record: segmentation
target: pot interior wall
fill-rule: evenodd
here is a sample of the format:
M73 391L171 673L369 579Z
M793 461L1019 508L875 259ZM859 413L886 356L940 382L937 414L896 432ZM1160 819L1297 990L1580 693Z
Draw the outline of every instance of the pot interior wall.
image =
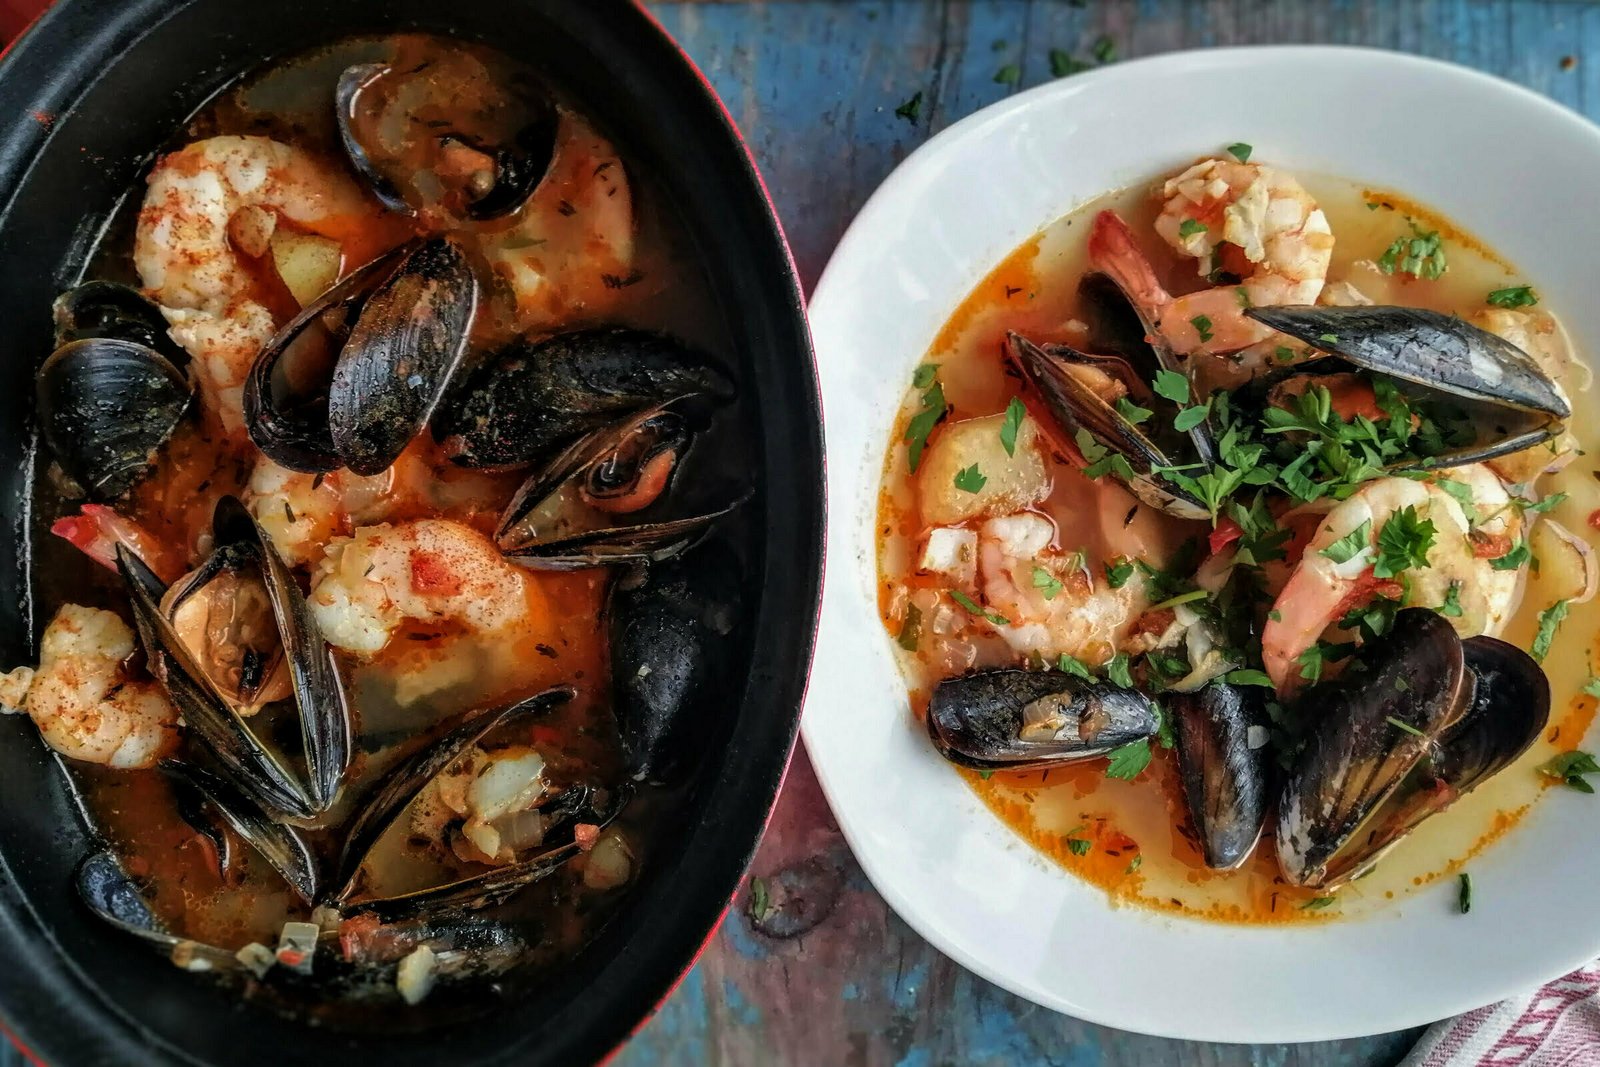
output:
M181 1055L203 1063L330 1062L355 1050L381 1063L571 1063L593 1059L621 1038L666 992L720 914L765 822L791 746L812 639L821 536L820 418L796 283L756 180L708 90L640 12L621 1L526 0L448 5L411 0L346 0L336 5L300 0L64 1L6 56L0 76L0 319L6 323L0 379L0 500L9 523L0 538L0 662L9 667L30 657L29 544L44 532L27 515L33 371L49 349L49 302L76 279L106 217L181 123L219 89L261 62L349 34L416 29L482 40L549 72L550 80L572 91L658 179L701 247L754 419L748 453L760 485L784 487L749 504L755 534L746 542L748 681L711 745L688 815L621 913L560 978L472 1023L417 1036L360 1037L290 1023L182 973L144 948L99 926L70 894L71 870L89 846L58 768L20 717L0 717L0 949L11 961L0 974L0 1010L19 1037L50 1064L142 1063Z

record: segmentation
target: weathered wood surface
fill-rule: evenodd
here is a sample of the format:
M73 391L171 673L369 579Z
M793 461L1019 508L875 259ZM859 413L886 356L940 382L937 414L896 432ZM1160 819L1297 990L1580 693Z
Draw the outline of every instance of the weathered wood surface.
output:
M1048 51L1056 47L1088 61L1096 41L1106 37L1123 58L1187 47L1248 43L1311 42L1371 45L1451 59L1510 78L1591 116L1600 118L1600 6L1574 0L1001 0L897 3L776 0L767 2L652 5L657 15L710 77L750 140L785 223L808 288L855 211L886 174L925 138L980 107L1051 77ZM697 967L614 1062L624 1067L670 1064L788 1065L1129 1067L1163 1064L1341 1067L1394 1064L1415 1033L1325 1044L1251 1047L1166 1041L1093 1026L1040 1009L966 972L922 941L872 891L841 838L801 751L754 867L776 909L761 925L790 937L759 932L742 897ZM911 125L893 110L919 90L924 94L920 120ZM1018 85L995 79L1011 63L1018 67ZM0 1067L22 1067L14 1053L0 1048ZM1064 960L1063 966L1094 967L1094 960ZM1493 130L1484 130L1484 150L1493 151Z

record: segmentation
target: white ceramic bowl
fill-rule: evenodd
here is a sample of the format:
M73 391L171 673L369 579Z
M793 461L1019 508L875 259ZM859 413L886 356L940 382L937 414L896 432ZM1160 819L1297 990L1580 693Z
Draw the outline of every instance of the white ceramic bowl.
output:
M1274 928L1214 924L1110 906L1104 894L1042 857L985 809L912 723L906 691L876 611L874 519L886 442L912 371L955 306L996 263L1048 222L1102 192L1149 179L1240 139L1284 165L1401 190L1461 222L1535 277L1548 305L1562 313L1583 352L1600 345L1600 303L1591 294L1600 229L1593 183L1600 170L1600 130L1534 93L1467 69L1398 54L1343 48L1283 47L1179 53L1107 67L1020 94L959 122L912 155L882 185L849 228L818 286L810 309L826 414L831 521L821 630L802 730L809 752L846 837L876 888L918 932L965 966L1034 1002L1096 1022L1151 1034L1207 1040L1265 1042L1320 1040L1384 1032L1432 1021L1525 990L1600 955L1596 800L1574 792L1547 797L1514 833L1473 862L1481 891L1469 917L1444 904L1455 883L1435 885L1366 918Z

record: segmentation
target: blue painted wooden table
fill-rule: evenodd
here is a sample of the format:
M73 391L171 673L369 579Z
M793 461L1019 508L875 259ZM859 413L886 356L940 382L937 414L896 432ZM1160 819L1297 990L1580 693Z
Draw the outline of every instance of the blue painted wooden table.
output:
M1315 42L1374 45L1454 60L1518 81L1594 118L1600 117L1600 5L1566 0L1036 0L859 2L760 0L744 3L656 3L656 14L706 72L749 137L778 206L808 288L855 211L893 166L930 135L990 102L1053 77L1051 49L1087 64L1187 47L1246 43ZM1206 1045L1149 1038L1093 1026L1037 1008L966 972L922 941L875 895L845 846L801 751L753 868L760 891L745 890L698 966L614 1062L624 1067L664 1064L817 1065L1128 1067L1161 1064L1352 1067L1395 1063L1417 1035L1408 1032L1355 1041L1296 1046ZM920 91L923 100L915 123L896 115L896 107ZM0 1048L0 1067L22 1067L15 1054Z

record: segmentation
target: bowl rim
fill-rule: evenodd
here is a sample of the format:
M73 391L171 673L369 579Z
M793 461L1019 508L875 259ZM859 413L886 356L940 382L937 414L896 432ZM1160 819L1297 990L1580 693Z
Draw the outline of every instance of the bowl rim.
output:
M1152 1010L1131 1009L1077 989L1071 996L1032 973L996 962L986 944L944 928L927 895L880 853L871 833L874 815L859 808L832 746L862 745L860 736L847 741L831 735L836 723L818 709L831 698L829 676L843 673L832 666L830 645L837 632L888 646L888 639L874 616L869 639L862 636L858 618L839 618L846 559L876 575L876 550L858 542L857 517L847 511L849 495L833 482L847 470L864 469L874 512L881 476L886 428L869 456L829 451L830 498L835 500L827 550L836 563L826 580L815 674L801 728L802 739L843 834L874 887L917 933L969 970L1023 998L1092 1023L1161 1037L1231 1043L1271 1043L1348 1039L1414 1027L1522 993L1591 962L1600 952L1600 921L1582 938L1533 966L1510 967L1482 978L1473 991L1433 1000L1421 1009L1394 1002L1387 1014L1325 1018L1319 1012L1295 1018L1211 1021L1188 1016L1175 1024ZM1021 91L962 118L914 150L885 178L849 224L812 293L811 317L825 404L837 401L839 385L830 385L853 357L847 349L834 347L835 318L849 316L851 268L897 238L882 228L892 211L933 183L968 141L987 131L1013 126L1041 105L1183 68L1289 62L1311 71L1325 64L1376 63L1399 73L1446 82L1496 96L1559 127L1560 145L1581 144L1600 152L1600 127L1568 107L1505 78L1443 60L1366 46L1287 44L1184 49L1124 61ZM974 265L957 301L1023 240L1077 206L1065 198L1054 214L1033 219L990 260ZM973 819L987 819L1012 839L1010 844L1064 879L1088 887L1032 848L979 803ZM1182 923L1234 931L1295 929L1176 920L1163 913L1124 907L1166 927ZM909 370L926 352L926 345L891 357ZM956 303L949 302L926 336L929 343ZM1161 163L1152 162L1132 180L1143 181L1160 172ZM1087 907L1110 915L1113 911L1100 891L1089 886L1101 903ZM1562 303L1568 325L1580 314L1577 303ZM1327 925L1337 930L1366 922L1359 919ZM884 314L883 293L877 293L879 314Z
M761 554L752 558L749 579L764 590L760 610L748 616L752 658L728 742L743 752L743 767L706 777L701 803L718 815L685 832L684 849L706 861L699 874L650 908L677 921L617 948L606 972L632 973L613 996L612 1018L592 1021L591 1034L562 1045L575 1055L600 1055L625 1040L691 969L718 926L769 819L792 755L814 642L820 599L825 500L824 481L820 477L785 485L781 494L764 485L750 506L760 508ZM800 278L754 156L707 78L638 0L607 0L582 18L602 22L610 39L626 41L670 84L732 182L749 191L735 212L750 261L766 266L759 309L724 308L731 330L759 337L772 358L766 380L782 383L789 413L758 432L760 455L779 450L786 470L823 471L820 397ZM0 950L13 964L0 970L0 1037L49 1062L149 1062L158 1057L200 1064L192 1053L160 1040L92 981L59 946L0 853ZM59 0L0 54L0 102L6 103L8 137L0 141L0 219L5 218L55 124L35 117L66 115L101 75L84 57L87 53L117 57L197 0ZM521 1040L473 1062L527 1062L533 1051ZM16 538L27 539L26 517L17 519ZM343 1044L353 1050L363 1039L344 1037ZM74 1026L59 1023L69 1012Z

